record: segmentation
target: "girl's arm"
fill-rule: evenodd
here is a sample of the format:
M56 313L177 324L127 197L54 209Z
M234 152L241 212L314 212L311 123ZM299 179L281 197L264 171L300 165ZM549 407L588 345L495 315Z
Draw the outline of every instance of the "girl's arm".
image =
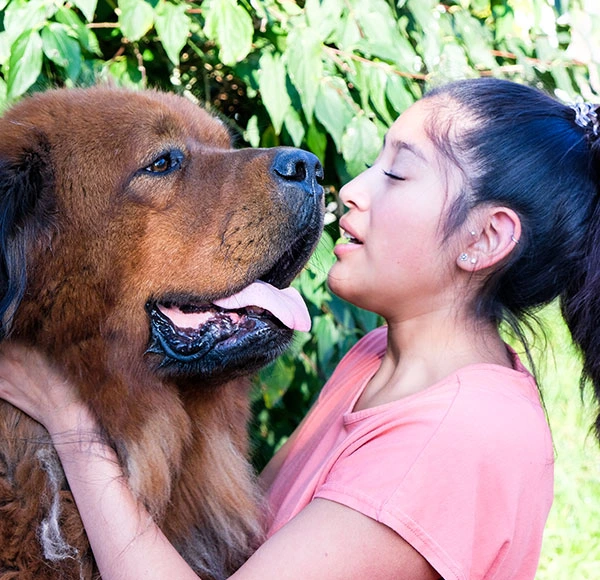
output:
M51 436L78 508L99 568L105 580L118 579L198 579L194 573L169 542L141 504L136 500L127 483L115 452L103 439L93 416L78 398L75 390L38 352L18 346L2 345L0 360L0 397L21 409L43 425Z
M114 450L99 439L72 429L72 423L58 435L53 438L95 556L96 561L104 579L132 579L177 578L183 580L187 578L197 580L197 577L169 542L141 504L137 502L125 479ZM86 424L79 421L80 428ZM87 426L93 429L93 422Z
M152 580L198 578L170 543L129 489L114 450L102 440L98 426L84 404L77 399L76 391L37 353L12 345L4 345L0 359L0 396L23 410L45 426L52 437L79 510L103 580ZM317 499L262 546L232 578L239 580L314 580L390 579L433 580L439 577L422 556L393 531L356 511L331 501Z

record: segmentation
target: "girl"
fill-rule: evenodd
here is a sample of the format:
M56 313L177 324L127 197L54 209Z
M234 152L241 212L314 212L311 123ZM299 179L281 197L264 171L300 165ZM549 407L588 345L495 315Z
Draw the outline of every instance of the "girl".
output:
M366 336L347 354L323 390L316 405L261 475L272 513L266 542L232 577L240 579L497 579L534 579L544 526L552 500L553 446L535 380L500 338L498 327L504 320L522 337L520 322L530 311L562 295L574 336L587 353L587 373L598 379L592 327L597 299L593 278L598 220L598 124L593 106L567 107L534 90L508 81L481 79L459 82L435 89L403 113L390 129L375 164L343 188L340 195L348 210L340 222L345 242L334 249L337 259L329 275L330 288L344 299L382 315L388 324ZM0 395L42 423L53 437L104 579L196 578L129 491L114 451L103 442L93 418L71 388L40 355L12 345L5 347L0 365Z

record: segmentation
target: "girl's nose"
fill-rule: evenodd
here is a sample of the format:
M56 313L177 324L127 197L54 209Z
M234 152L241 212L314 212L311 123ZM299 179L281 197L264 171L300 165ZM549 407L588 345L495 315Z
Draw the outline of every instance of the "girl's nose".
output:
M368 169L357 176L340 189L339 196L344 205L350 208L354 207L360 209L364 209L367 204L367 197L366 190L368 178Z

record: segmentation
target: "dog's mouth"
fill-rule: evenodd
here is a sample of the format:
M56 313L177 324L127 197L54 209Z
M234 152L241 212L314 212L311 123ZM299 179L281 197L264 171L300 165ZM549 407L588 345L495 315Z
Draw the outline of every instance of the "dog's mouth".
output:
M239 366L251 372L280 354L287 344L293 330L306 331L310 329L310 315L298 292L292 288L280 290L267 283L258 281L248 286L234 295L208 303L199 303L192 301L177 302L168 300L148 302L146 308L150 317L152 338L147 352L161 355L160 368L178 375L201 375L205 377L217 374L222 375L226 369L229 374Z
M294 331L309 331L311 324L310 316L301 295L293 288L286 287L301 268L312 251L316 238L314 233L289 249L261 279L252 283L233 294L206 302L194 297L170 296L147 301L146 307L150 320L151 338L147 353L153 357L160 371L168 375L183 377L221 378L251 373L272 361L283 352L289 343Z

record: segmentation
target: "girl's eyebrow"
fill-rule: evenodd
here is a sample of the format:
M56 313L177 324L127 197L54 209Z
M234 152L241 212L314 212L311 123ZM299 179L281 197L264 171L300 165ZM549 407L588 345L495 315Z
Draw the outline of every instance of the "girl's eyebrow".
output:
M389 146L396 150L398 152L406 150L422 160L427 162L425 155L421 152L419 148L405 141L396 139L391 139L389 142ZM385 147L388 142L388 137L386 133L383 141Z

